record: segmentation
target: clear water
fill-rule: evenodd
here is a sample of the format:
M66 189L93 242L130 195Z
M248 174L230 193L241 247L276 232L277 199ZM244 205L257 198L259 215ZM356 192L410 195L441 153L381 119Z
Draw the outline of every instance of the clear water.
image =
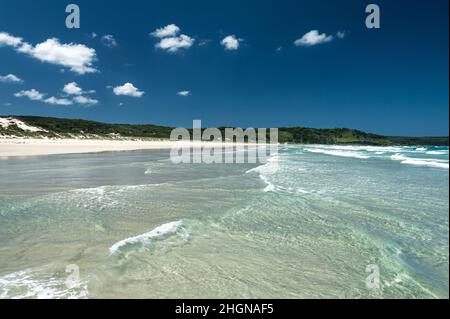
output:
M449 298L449 191L448 148L303 146L285 146L266 165L236 164L171 164L168 151L142 151L0 159L0 298L336 298ZM376 288L366 286L367 265L377 265L381 284Z

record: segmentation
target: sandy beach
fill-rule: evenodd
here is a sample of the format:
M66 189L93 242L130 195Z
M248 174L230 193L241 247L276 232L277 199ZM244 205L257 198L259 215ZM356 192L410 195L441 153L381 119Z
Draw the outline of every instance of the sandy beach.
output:
M0 157L18 157L44 155L64 154L87 153L110 151L121 151L161 149L169 149L175 146L181 147L194 146L198 147L207 145L211 147L224 146L231 146L231 143L209 142L173 142L168 140L154 141L122 140L111 140L91 139L87 140L75 139L38 139L16 138L7 138L5 139L0 139Z

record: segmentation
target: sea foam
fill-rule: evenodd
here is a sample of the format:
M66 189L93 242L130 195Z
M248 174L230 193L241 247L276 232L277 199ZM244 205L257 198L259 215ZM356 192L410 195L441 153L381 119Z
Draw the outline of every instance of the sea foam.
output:
M264 187L264 192L271 192L275 191L276 187L274 184L269 181L269 176L272 175L278 171L279 167L279 155L278 153L274 153L267 159L267 163L264 164L251 169L245 172L249 173L253 172L258 173L260 178L266 185L265 189Z
M345 157L351 157L355 158L364 159L370 158L370 156L363 154L359 152L342 150L322 149L316 148L318 149L312 148L308 148L304 150L310 152L315 153L319 153L329 155Z
M424 166L432 167L437 168L449 169L449 165L448 161L445 161L436 159L414 158L407 157L403 155L399 154L396 154L391 156L392 161L393 160L400 161L401 164L411 165Z
M145 243L149 242L153 239L164 236L172 234L177 232L182 225L182 220L176 221L164 224L146 233L119 241L110 247L109 250L110 255L112 255L119 251L122 248L128 245L139 243ZM186 236L183 237L186 238Z
M8 274L0 277L0 299L4 299L8 298L13 299L24 299L28 298L41 299L87 299L89 294L88 292L87 283L82 281L77 282L69 288L66 283L64 278L60 278L53 275L39 276L33 270L28 269Z

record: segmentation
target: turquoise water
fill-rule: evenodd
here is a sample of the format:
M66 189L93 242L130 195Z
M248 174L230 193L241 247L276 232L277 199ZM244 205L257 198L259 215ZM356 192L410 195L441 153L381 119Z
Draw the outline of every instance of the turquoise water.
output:
M109 152L90 154L44 156L0 159L0 298L344 298L449 298L449 193L448 148L319 146L284 146L265 164L171 164L168 151ZM371 274L365 270L370 264L379 268L379 286L367 287L366 278Z

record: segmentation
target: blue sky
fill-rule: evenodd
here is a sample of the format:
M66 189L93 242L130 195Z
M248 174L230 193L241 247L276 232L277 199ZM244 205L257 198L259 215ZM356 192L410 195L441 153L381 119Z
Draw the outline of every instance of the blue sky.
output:
M381 8L381 29L365 28L365 6L371 2L355 1L229 1L73 1L81 8L81 29L67 29L65 8L69 1L0 1L0 114L35 115L90 119L118 123L149 123L176 126L192 126L192 119L201 119L204 126L274 127L278 126L349 127L386 135L448 135L448 1L371 1Z

